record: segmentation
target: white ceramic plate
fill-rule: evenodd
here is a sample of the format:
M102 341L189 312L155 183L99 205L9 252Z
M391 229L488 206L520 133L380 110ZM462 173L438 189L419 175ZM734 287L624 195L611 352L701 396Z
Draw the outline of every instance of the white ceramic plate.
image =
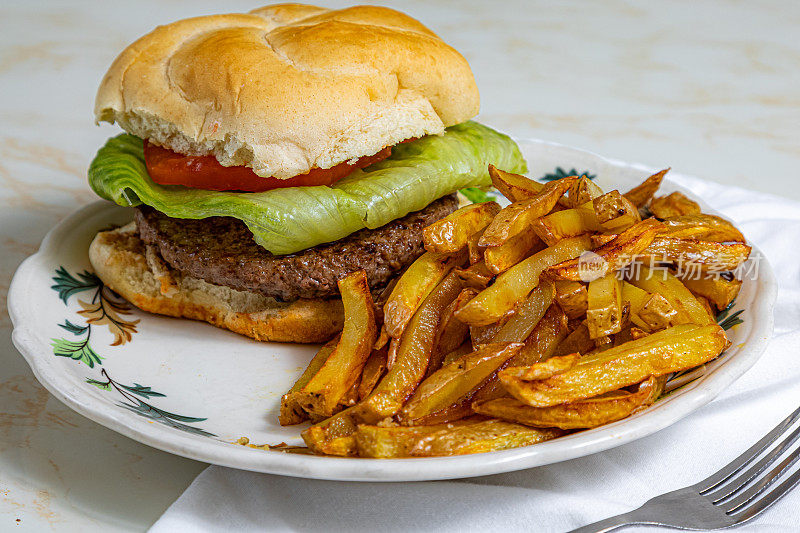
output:
M13 340L40 382L62 402L87 417L129 437L162 450L206 462L255 471L321 479L377 481L429 480L474 476L517 470L579 457L617 446L653 433L673 423L709 401L756 362L771 336L776 285L770 267L759 250L752 250L759 269L757 279L747 279L735 304L745 322L729 331L733 346L722 356L693 374L694 379L645 411L620 422L532 446L505 451L458 457L385 460L320 457L255 450L230 443L245 435L251 442L301 444L298 432L306 426L280 427L277 422L280 395L290 387L314 352L315 347L259 342L201 323L145 314L103 293L90 271L86 248L97 231L110 225L130 222L132 211L100 201L80 209L49 232L39 251L20 265L10 288L8 304L14 327ZM540 141L521 141L521 146L536 178L560 168L596 173L598 184L607 189L629 189L648 175L646 169L608 160L591 153ZM662 190L677 189L667 182Z

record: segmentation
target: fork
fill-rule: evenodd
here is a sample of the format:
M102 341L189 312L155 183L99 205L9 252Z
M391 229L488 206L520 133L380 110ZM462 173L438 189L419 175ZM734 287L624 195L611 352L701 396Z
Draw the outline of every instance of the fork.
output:
M800 448L786 453L800 437L800 425L791 430L800 417L799 407L767 435L730 463L714 474L694 485L655 497L631 512L612 517L574 530L569 533L601 533L632 525L658 525L682 529L706 530L723 528L744 523L759 514L794 487L800 480L800 468L788 477L784 476L800 457ZM784 436L783 440L767 452L771 445ZM758 479L768 468L772 468Z

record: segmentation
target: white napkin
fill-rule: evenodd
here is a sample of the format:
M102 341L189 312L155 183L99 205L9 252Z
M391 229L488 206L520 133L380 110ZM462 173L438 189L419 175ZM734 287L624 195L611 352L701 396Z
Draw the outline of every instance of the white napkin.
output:
M151 532L250 531L437 531L513 531L538 532L565 531L636 508L653 496L695 483L724 466L800 405L800 204L773 196L721 185L686 176L669 175L671 179L695 192L732 220L770 258L780 285L775 313L775 334L766 352L755 366L710 404L665 430L627 445L579 459L512 473L451 481L404 483L364 483L319 481L267 475L213 466L204 471L154 525ZM753 521L736 531L800 531L800 487Z

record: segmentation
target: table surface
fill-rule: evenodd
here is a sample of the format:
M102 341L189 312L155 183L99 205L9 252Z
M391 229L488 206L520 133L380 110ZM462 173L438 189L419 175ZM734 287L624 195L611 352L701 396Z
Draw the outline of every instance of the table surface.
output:
M518 137L535 137L581 147L610 157L664 167L709 179L800 199L792 178L800 164L800 2L630 2L480 2L416 0L392 3L424 22L468 58L482 94L481 120ZM5 304L7 288L18 263L35 251L44 234L70 211L95 199L85 182L86 167L97 149L117 129L93 124L92 110L95 90L106 68L123 47L156 25L185 17L218 12L219 1L140 0L132 2L2 2L0 15L0 245L0 530L36 530L83 531L93 526L109 531L144 531L206 465L142 446L70 411L42 389L10 342L11 326ZM238 0L224 3L230 11L245 11L258 5Z

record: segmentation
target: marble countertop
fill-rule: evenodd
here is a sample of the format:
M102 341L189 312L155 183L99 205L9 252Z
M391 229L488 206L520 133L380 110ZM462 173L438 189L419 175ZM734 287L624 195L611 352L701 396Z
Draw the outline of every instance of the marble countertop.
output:
M793 2L696 1L692 2L481 2L416 0L392 3L424 22L468 57L483 95L480 120L520 137L535 137L572 145L612 157L675 170L714 180L800 199L794 175L800 166L800 4ZM0 13L0 287L0 530L79 531L101 526L105 531L140 531L147 528L206 465L149 448L114 433L68 410L42 388L10 342L11 326L5 303L9 281L18 264L36 249L44 234L64 215L95 198L84 181L87 164L103 141L118 130L110 126L95 127L92 116L94 92L106 68L124 46L159 23L220 10L219 1L140 0L136 2L26 2L4 1ZM244 11L259 5L238 0L225 3L225 10Z

